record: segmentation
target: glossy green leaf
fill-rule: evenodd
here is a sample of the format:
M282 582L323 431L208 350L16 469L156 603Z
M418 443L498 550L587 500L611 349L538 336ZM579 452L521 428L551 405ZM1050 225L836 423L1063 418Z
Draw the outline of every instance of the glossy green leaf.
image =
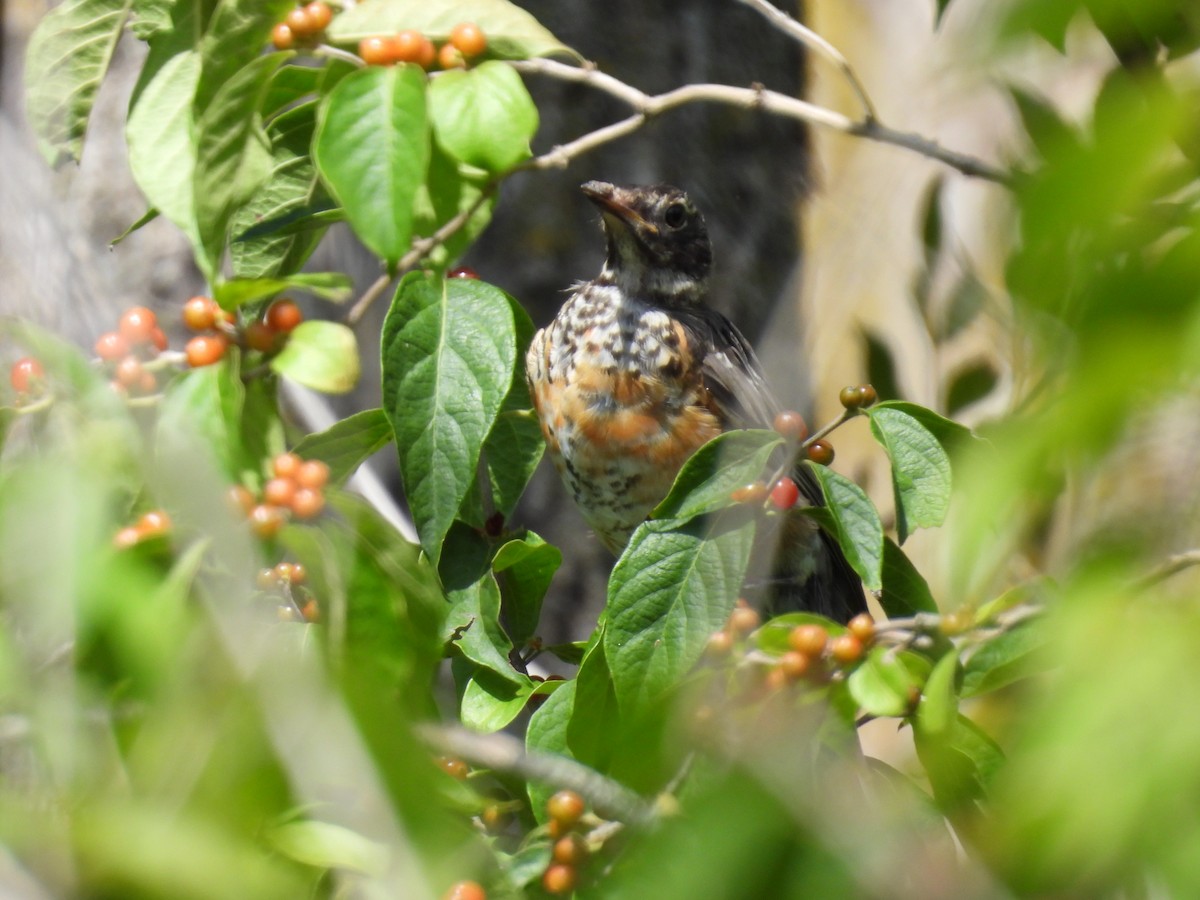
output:
M961 692L963 697L970 697L996 690L1048 669L1048 660L1042 658L1042 653L1048 642L1046 631L1038 622L1031 622L1001 633L977 647L965 658Z
M526 732L525 744L529 750L571 758L567 743L567 729L575 706L577 685L575 681L568 681L548 698L531 716ZM559 787L530 778L526 786L533 815L538 822L546 821L546 801Z
M196 226L201 244L211 265L215 266L221 259L230 219L270 177L272 164L271 149L258 112L269 78L281 61L276 55L259 56L220 86L212 100L199 116L196 126L196 160L193 185ZM208 273L212 281L216 270Z
M446 72L431 82L429 90L429 113L437 142L454 158L471 166L496 174L504 172L530 156L530 142L538 126L537 110L519 75L508 65L493 60L467 70L460 69Z
M286 823L269 829L266 834L267 841L274 850L300 863L322 869L337 869L371 875L381 874L387 868L388 852L386 847L365 837L357 832L343 826L315 820L306 819Z
M892 406L868 410L872 433L887 452L891 462L893 488L896 507L896 526L900 542L904 541L913 528L939 526L944 520L949 506L951 486L951 469L948 455L934 435L915 418Z
M354 285L348 275L334 273L300 273L276 278L234 279L218 283L214 292L214 298L223 309L234 310L243 305L267 298L289 289L303 291L333 302L341 302L349 298Z
M957 654L952 652L940 657L926 683L917 713L916 724L919 731L927 735L942 735L952 727L957 715L957 693L956 682L959 665Z
M372 251L393 265L408 248L412 233L414 200L425 179L430 152L426 108L426 74L416 65L405 64L388 67L367 67L346 76L322 102L312 152L322 179L343 208L354 231Z
M132 0L67 0L49 11L35 29L25 50L26 113L36 136L40 152L52 166L64 159L79 160L93 103L131 9Z
M682 523L672 520L646 522L636 530L610 577L605 639L605 647L620 707L629 714L644 708L674 686L695 665L709 636L723 626L738 595L748 563L755 529L753 512L733 508L709 521L695 519Z
M292 449L304 459L320 459L330 466L330 481L337 484L345 481L366 460L389 443L393 437L391 427L382 409L372 409L357 413L339 421L324 431L308 435Z
M509 633L514 643L519 646L524 644L536 633L543 601L552 579L562 562L562 553L556 546L547 543L534 533L528 532L522 539L509 541L498 549L492 561L492 567L500 583L505 602L505 614Z
M496 199L494 189L482 200L484 192L490 188L490 177L484 171L470 167L457 161L435 142L431 142L429 163L425 184L417 193L414 215L414 232L428 238L460 214L465 215L473 209L464 225L432 250L428 258L428 266L437 269L445 268L469 247L490 222Z
M536 20L534 16L507 0L456 0L434 4L419 0L365 0L335 18L328 31L329 36L337 43L352 43L373 35L392 34L404 29L416 29L438 43L447 40L453 27L461 22L470 21L479 25L488 37L488 55L514 59L572 53Z
M195 218L193 180L196 156L193 122L192 102L199 76L199 56L193 52L182 52L170 58L146 85L132 107L126 127L126 138L133 177L151 205L190 237L194 246L198 246Z
M382 340L384 409L395 432L404 489L423 546L432 559L439 559L441 542L476 478L481 450L511 387L516 360L515 327L510 299L495 287L474 279L444 279L413 272L401 282L386 320Z
M326 393L344 393L350 391L357 383L360 373L359 349L353 331L341 323L318 320L309 320L300 323L289 335L283 349L269 361L273 371L309 388Z
M964 442L978 440L970 429L923 406L906 401L889 400L881 402L870 408L871 414L885 408L905 413L915 419L930 432L947 451L953 452Z
M614 680L605 647L606 627L602 625L593 636L574 680L574 708L566 728L566 745L573 758L600 771L612 774L612 765L624 726L633 721L629 715L623 718L615 690ZM644 743L640 746L644 752L648 749Z
M851 695L866 714L882 717L895 717L904 715L914 708L920 695L920 689L931 667L925 659L915 654L901 652L894 648L874 647L848 677L847 683Z
M879 598L881 606L889 617L907 617L921 612L936 613L938 609L927 582L901 548L889 538L885 537L882 573L882 590Z
M296 271L310 255L324 233L320 226L288 234L276 233L255 238L246 238L245 233L257 223L282 220L291 215L330 202L320 184L310 151L315 126L316 102L312 101L290 110L272 120L266 131L271 144L272 168L267 181L233 217L229 227L235 238L230 247L233 270L236 277L251 279L289 274Z
M451 607L445 622L444 639L469 660L518 685L524 684L525 677L514 669L508 657L514 646L501 625L501 593L488 564L489 549L483 536L460 524L447 535L439 570Z
M203 118L222 90L246 67L259 58L267 44L271 29L282 20L293 4L292 0L218 0L209 19L199 46L201 62L201 74L195 97L195 107L198 118ZM284 61L281 54L271 54L273 61L269 66L272 71Z
M504 728L524 710L536 686L530 679L517 673L520 683L511 678L500 677L489 668L477 668L465 685L460 705L460 717L463 725L481 733L491 733Z
M140 40L148 40L158 34L170 30L173 24L171 14L175 0L134 0L132 5L133 15L130 30Z
M180 442L191 446L199 437L213 455L218 466L231 483L239 481L241 472L252 464L242 454L241 413L246 391L237 372L237 355L228 355L222 362L190 371L174 381L166 391L159 409L157 439L160 444ZM170 459L172 452L168 450L163 453Z
M877 511L864 491L856 484L825 466L807 464L821 486L826 506L804 508L801 512L816 519L834 535L848 561L863 581L868 590L879 590L882 586L882 569L884 542L883 527Z
M731 495L735 490L752 482L762 480L771 454L784 443L776 432L762 430L729 431L717 436L700 448L687 460L677 476L670 492L654 511L654 517L685 519L715 511L731 504Z

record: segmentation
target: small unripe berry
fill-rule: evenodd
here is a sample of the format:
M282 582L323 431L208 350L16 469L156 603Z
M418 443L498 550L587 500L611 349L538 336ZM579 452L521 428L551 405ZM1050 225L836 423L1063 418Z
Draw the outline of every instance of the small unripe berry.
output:
M791 680L797 680L805 676L809 669L811 662L809 657L793 650L789 650L781 655L777 664L779 669Z
M438 50L437 57L439 67L444 70L465 67L466 63L465 58L461 51L452 44L446 43Z
M153 510L144 514L140 519L137 526L145 536L166 534L170 530L171 522L167 514L160 510Z
M300 488L295 493L290 504L293 512L297 518L304 520L316 517L322 510L325 504L325 500L321 491L308 488Z
M728 655L732 648L733 643L731 635L724 631L719 631L710 635L706 642L705 649L705 655L712 659L722 658Z
M422 42L419 54L416 63L426 70L428 70L432 68L436 59L437 51L435 46L429 38L425 37Z
M801 442L808 437L808 427L802 415L796 411L786 410L780 412L775 416L773 424L774 430L783 437L794 442Z
M214 327L216 320L216 314L219 307L210 297L197 296L190 299L184 304L182 316L185 324L189 329L197 332L209 330Z
M573 867L557 863L552 863L543 874L542 883L543 889L550 894L565 894L574 890L577 882L577 873Z
M272 466L273 472L276 477L294 479L303 461L300 457L292 453L283 453L275 457L272 462Z
M848 633L836 636L830 643L830 654L837 663L844 666L853 664L861 658L863 651L863 644L857 637Z
M216 334L214 335L199 335L189 340L185 347L185 353L188 365L194 368L203 367L217 363L224 357L229 341L222 335Z
M553 846L552 855L553 861L560 864L578 867L587 861L589 850L586 840L580 835L576 833L570 833L557 840Z
M764 677L763 686L770 692L776 692L788 686L790 681L786 673L780 667L776 666L768 669Z
M551 796L547 802L547 814L562 826L568 828L578 822L587 808L583 798L573 790L562 790Z
M393 60L390 39L382 36L372 36L359 41L358 54L367 65L389 65Z
M728 630L734 634L744 635L754 630L759 626L761 619L758 612L748 607L737 607L731 613L728 622Z
M875 388L870 384L861 384L857 387L860 397L860 406L864 407L872 405L879 399Z
M278 50L288 50L293 48L295 44L295 36L289 26L285 23L279 23L272 28L271 37L271 44Z
M248 518L252 531L259 537L263 539L269 539L275 537L282 528L285 522L285 515L280 508L266 504L257 504L251 511Z
M136 386L140 381L144 370L140 360L130 354L119 361L114 372L115 379L119 384L128 389Z
M289 478L276 477L267 481L263 488L263 498L266 503L280 507L290 506L297 492L296 482Z
M810 658L819 658L825 650L828 639L827 631L819 625L810 624L796 626L789 632L788 643L791 649Z
M244 329L243 336L246 344L250 349L265 353L273 351L279 343L280 335L264 323L255 321L248 324Z
M284 22L291 30L294 36L298 38L305 38L315 33L314 24L305 8L298 7L289 11L286 16Z
M392 61L418 63L423 58L425 37L419 30L406 29L389 38L389 49Z
M768 494L768 489L765 483L761 481L756 481L736 489L730 495L733 502L741 504L761 504L766 498Z
M330 472L328 465L323 460L305 460L299 467L295 475L296 483L301 487L317 490L324 487L328 483Z
M131 352L129 342L116 331L111 331L103 334L98 338L94 346L95 353L102 360L106 362L114 362L123 358Z
M834 448L830 443L824 440L817 440L808 446L806 451L808 459L813 462L820 465L827 466L831 464L834 458Z
M32 357L23 357L14 363L10 371L10 380L13 387L18 393L24 394L40 387L44 381L45 375L44 368L38 360Z
M303 7L316 34L325 30L331 22L333 13L331 7L320 0L314 0Z
M259 589L265 592L274 591L280 582L275 569L263 568L257 574L256 579L256 583Z
M875 633L875 623L873 617L867 613L862 613L852 618L847 624L848 631L860 640L861 644L868 645L873 641Z
M120 549L127 549L137 544L142 539L142 532L137 528L133 526L128 526L122 528L116 532L113 540L114 546Z
M469 774L469 767L463 760L451 757L442 756L438 758L438 764L443 770L452 777L458 780L465 780Z

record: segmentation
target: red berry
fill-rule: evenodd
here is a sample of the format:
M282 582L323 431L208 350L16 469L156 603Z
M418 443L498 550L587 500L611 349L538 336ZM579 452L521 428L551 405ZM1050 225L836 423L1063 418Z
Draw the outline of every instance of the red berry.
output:
M798 501L800 493L798 485L791 477L786 476L779 479L772 488L770 494L771 503L778 509L783 510L791 509Z
M450 34L450 43L460 51L464 57L470 58L477 56L485 51L487 47L487 40L485 34L476 24L469 22L456 24Z
M459 49L452 44L446 43L437 51L437 57L439 68L446 70L456 68L465 67L466 63L465 57Z
M121 315L118 326L118 331L132 347L152 343L154 331L158 324L156 314L151 310L144 307L131 307Z
M244 336L247 347L260 352L268 353L275 350L281 335L263 322L252 322L245 327Z
M825 629L818 625L812 624L795 626L788 634L788 643L792 650L811 658L818 658L824 653L828 639L828 635Z
M389 38L378 36L372 36L359 41L358 53L366 65L387 65L393 63L391 43Z
M389 39L389 45L392 61L397 62L405 62L418 63L423 57L425 37L420 31L410 29L401 31Z
M166 350L169 344L167 336L161 327L156 326L153 330L151 338L152 345L160 352Z
M264 317L264 321L267 327L278 333L285 334L290 332L303 321L303 315L300 309L294 301L285 298L276 301L268 308Z
M775 416L773 424L774 430L786 439L799 443L806 439L808 435L808 427L803 417L796 411L782 411Z
M572 867L558 863L552 863L543 874L542 883L543 889L550 894L566 894L574 890L577 882L576 870Z
M573 790L562 790L551 796L547 802L547 812L551 819L559 822L561 826L568 828L578 822L587 808L583 798Z
M199 335L189 340L185 347L186 358L189 365L194 368L215 364L223 358L229 342L223 335L218 334L214 335Z
M292 453L283 453L275 457L272 462L272 467L274 475L281 478L289 478L294 479L303 461L300 457Z
M263 499L265 503L280 507L290 506L297 492L297 485L292 479L276 477L266 482L263 489Z
M99 358L106 362L113 362L127 356L130 351L129 342L116 331L111 331L103 334L98 338L94 346L94 351Z
M873 641L875 634L875 623L873 617L867 613L862 613L852 618L847 624L848 630L865 645L869 644Z
M314 23L304 7L300 7L290 10L285 18L284 22L291 30L294 36L298 38L304 38L313 35L318 30L314 28Z
M285 522L285 515L281 509L267 504L258 504L252 508L248 518L252 531L260 538L269 539L278 534Z
M459 881L449 887L443 896L441 900L488 900L485 890L479 883L472 881Z
M219 308L211 298L200 296L196 296L188 300L184 305L182 315L185 325L191 330L199 332L208 330L214 327L216 320L216 314Z
M26 357L17 360L13 365L10 372L10 378L13 388L19 393L23 394L39 387L44 380L45 376L44 370L41 364L36 358Z
M570 833L557 840L553 846L552 857L554 862L564 865L578 867L587 861L589 850L586 840L580 835L575 833Z
M280 23L273 27L271 34L271 44L278 50L288 50L293 48L295 44L295 36L289 26L285 23Z
M325 498L320 491L307 488L299 488L292 499L291 508L297 518L306 520L318 516L325 504Z
M808 459L817 464L827 466L831 464L834 458L834 448L830 443L824 440L816 440L808 446L806 451Z
M760 481L757 481L734 490L731 494L731 500L736 503L743 504L761 504L766 498L768 494L768 490L766 484Z
M116 381L122 386L128 389L137 385L140 381L144 370L141 362L134 356L130 355L123 358L117 365L114 373Z
M474 269L466 266L458 266L447 271L447 278L461 278L478 280L480 276Z
M458 780L464 780L468 777L469 768L466 762L456 758L443 756L438 758L438 764L444 771L452 777Z
M855 663L861 658L863 651L863 644L855 635L847 633L835 637L830 643L830 653L834 660L842 665L849 665Z
M314 0L303 7L314 29L314 33L318 33L324 31L331 22L333 14L331 7L320 0Z
M323 460L306 460L299 466L295 474L295 481L300 487L318 490L324 487L328 483L330 472L329 467Z

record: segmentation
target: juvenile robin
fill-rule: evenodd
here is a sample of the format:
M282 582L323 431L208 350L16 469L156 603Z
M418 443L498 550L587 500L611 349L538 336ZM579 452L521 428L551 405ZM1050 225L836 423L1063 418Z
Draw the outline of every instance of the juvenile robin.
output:
M530 390L550 456L587 522L610 551L619 554L635 529L668 492L681 466L698 447L725 430L770 426L778 409L749 343L726 317L704 305L713 258L704 218L681 189L665 185L621 187L592 180L581 189L601 210L608 251L600 276L576 287L553 321L534 336L525 364ZM783 527L770 578L772 609L807 609L844 622L865 608L861 584L834 542L808 518L792 513ZM798 466L793 474L807 503L821 504L820 490L809 472Z

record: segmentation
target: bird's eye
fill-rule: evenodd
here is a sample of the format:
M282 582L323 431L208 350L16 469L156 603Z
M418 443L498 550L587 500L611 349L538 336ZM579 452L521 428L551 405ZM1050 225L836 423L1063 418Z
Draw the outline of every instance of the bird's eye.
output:
M666 208L664 215L664 220L666 225L673 229L677 229L683 226L686 220L686 207L681 203L674 203Z

